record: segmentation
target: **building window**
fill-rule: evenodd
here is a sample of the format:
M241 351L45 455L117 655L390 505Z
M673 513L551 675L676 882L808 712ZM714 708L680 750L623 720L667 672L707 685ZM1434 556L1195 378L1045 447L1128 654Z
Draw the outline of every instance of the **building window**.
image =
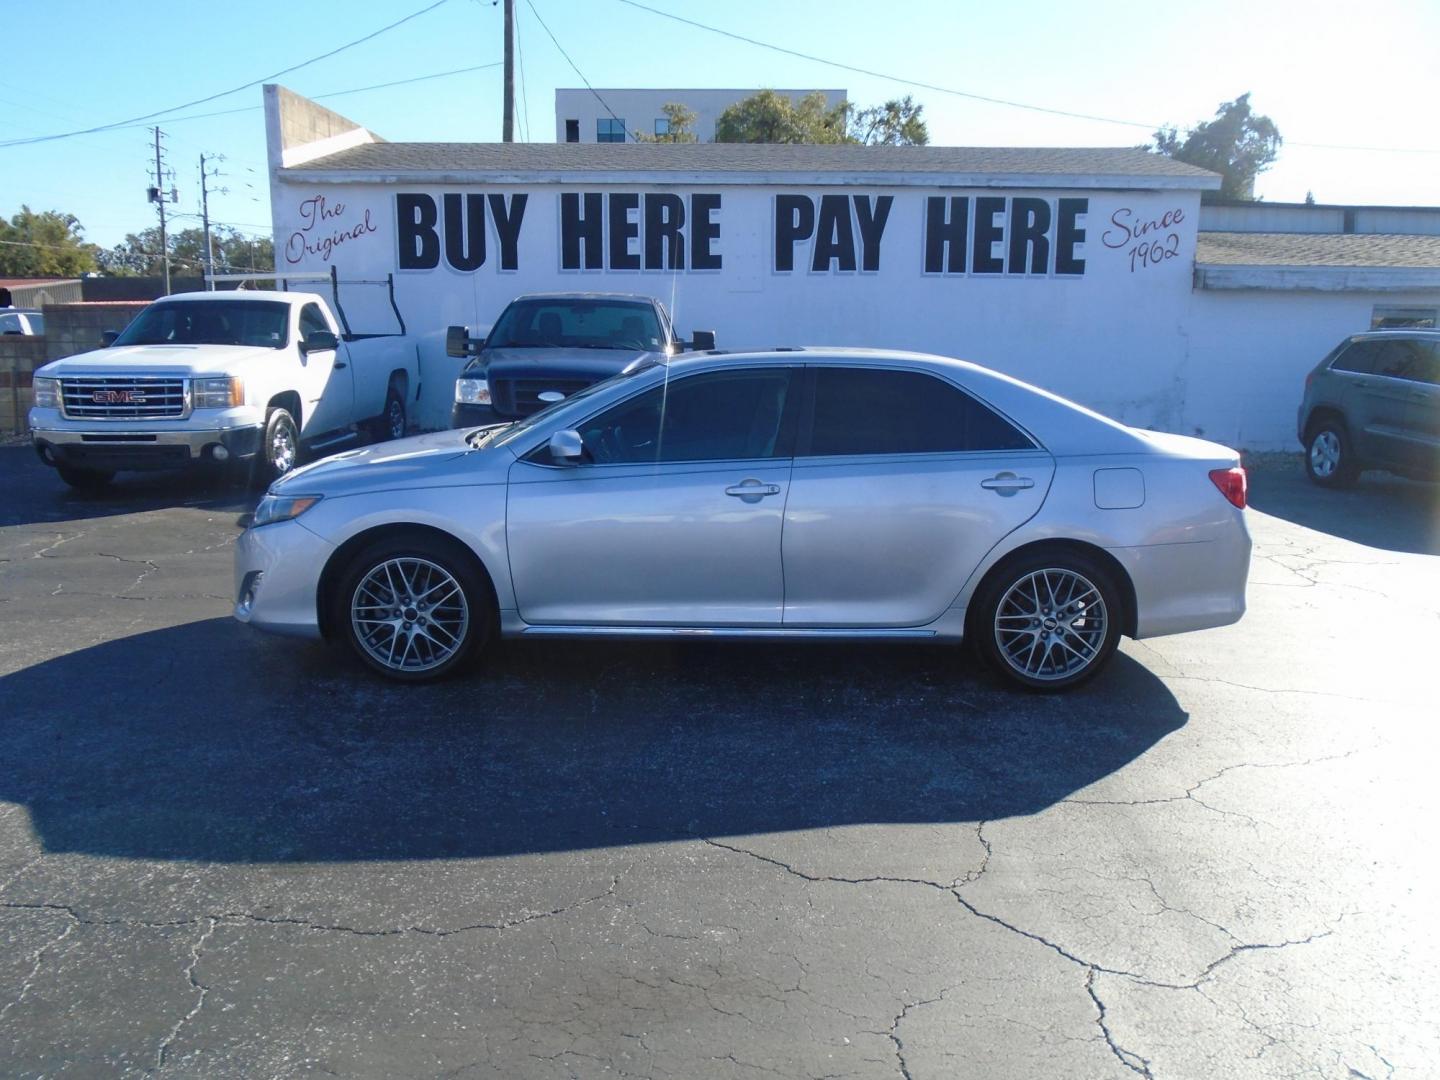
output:
M1396 329L1434 329L1440 324L1437 320L1437 310L1433 308L1400 307L1392 306L1376 306L1372 310L1371 330Z
M626 128L623 119L609 118L602 118L597 121L597 142L605 143L612 142L626 142Z
M565 141L569 143L580 142L579 125L579 119L567 119L565 122Z
M669 138L671 131L671 126L669 118L657 118L654 122L654 135L658 138Z

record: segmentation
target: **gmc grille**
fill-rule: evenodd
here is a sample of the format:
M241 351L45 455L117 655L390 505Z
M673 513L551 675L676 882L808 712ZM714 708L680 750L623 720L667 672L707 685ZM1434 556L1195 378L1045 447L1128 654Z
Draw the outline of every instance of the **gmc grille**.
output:
M179 378L113 377L80 377L60 379L64 416L76 419L123 420L183 418L188 413L185 381Z

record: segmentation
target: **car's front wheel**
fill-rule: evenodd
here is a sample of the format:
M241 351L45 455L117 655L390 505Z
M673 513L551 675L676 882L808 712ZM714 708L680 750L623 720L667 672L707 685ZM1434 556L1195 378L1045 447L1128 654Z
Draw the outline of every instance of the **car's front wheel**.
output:
M1351 448L1348 433L1342 424L1332 421L1322 421L1313 427L1306 447L1305 462L1306 470L1311 480L1323 487L1344 487L1354 483L1360 471Z
M396 680L418 682L441 678L467 662L490 638L495 614L493 597L474 557L456 544L423 534L385 538L362 548L340 575L332 595L330 624L368 668Z
M1005 679L1029 690L1050 691L1069 689L1095 676L1113 656L1120 635L1122 614L1120 594L1108 569L1079 551L1039 554L1013 561L985 582L975 600L969 628L980 656Z

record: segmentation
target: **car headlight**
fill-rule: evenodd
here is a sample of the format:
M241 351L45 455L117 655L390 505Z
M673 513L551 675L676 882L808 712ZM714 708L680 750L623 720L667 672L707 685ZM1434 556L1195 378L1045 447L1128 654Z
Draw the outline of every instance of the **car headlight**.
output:
M41 408L60 408L61 402L59 387L59 380L55 378L35 377L32 382L35 406Z
M192 389L192 407L197 408L227 408L244 404L244 391L242 378L234 376L228 377L211 377L194 379Z
M253 528L269 524L293 519L301 515L321 501L322 496L316 495L294 496L282 496L267 493L261 500L254 513L251 524Z
M463 404L474 404L487 405L491 404L491 395L487 380L483 378L460 378L456 380L455 391L455 402Z

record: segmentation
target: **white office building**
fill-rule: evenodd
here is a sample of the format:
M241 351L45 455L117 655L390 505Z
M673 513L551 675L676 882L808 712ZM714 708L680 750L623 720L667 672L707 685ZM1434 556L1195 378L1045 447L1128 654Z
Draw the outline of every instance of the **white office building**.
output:
M683 104L697 115L694 132L700 142L714 142L717 121L726 108L758 93L758 89L705 89L563 88L556 90L556 142L633 142L635 135L660 136L668 134L668 121L662 107L670 103ZM829 107L833 109L848 100L845 89L821 89ZM775 92L796 102L817 91L811 89L780 89Z

